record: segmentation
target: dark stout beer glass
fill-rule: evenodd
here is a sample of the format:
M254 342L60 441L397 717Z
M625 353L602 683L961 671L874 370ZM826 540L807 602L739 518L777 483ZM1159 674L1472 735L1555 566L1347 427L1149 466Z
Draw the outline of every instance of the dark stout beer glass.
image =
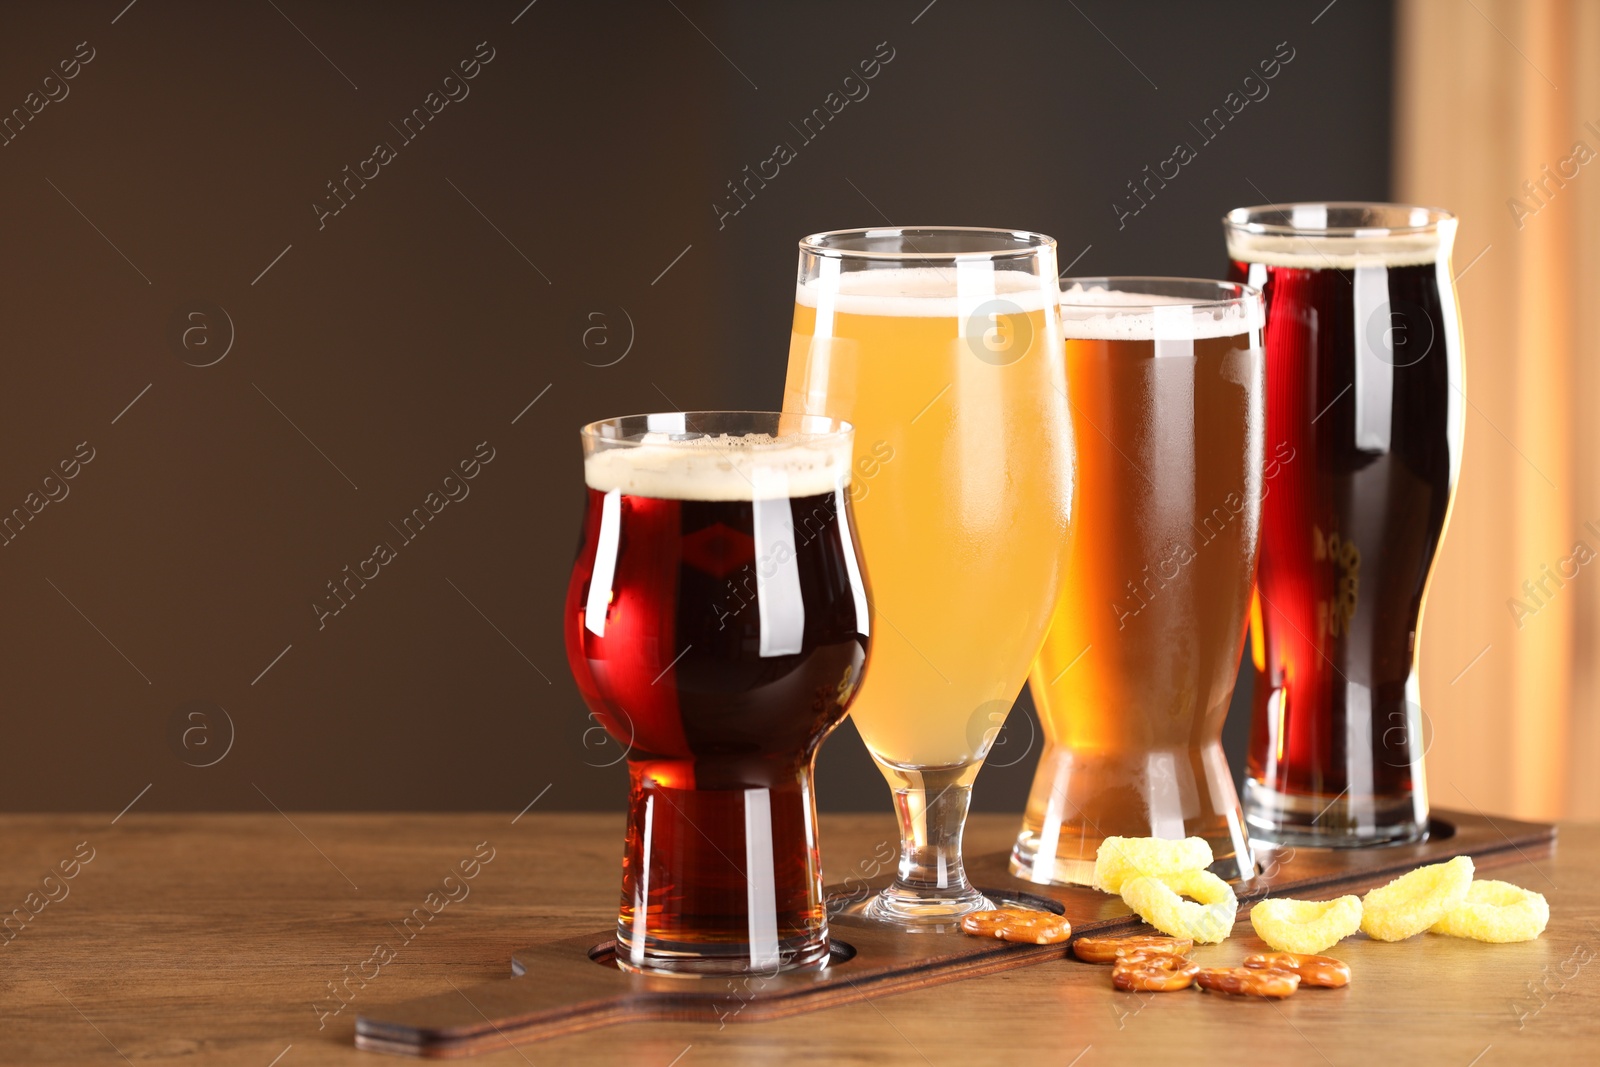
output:
M1464 410L1460 330L1450 262L1456 219L1442 210L1397 205L1328 203L1236 209L1224 219L1233 278L1262 289L1266 303L1266 448L1270 469L1263 508L1261 555L1252 623L1252 653L1257 673L1244 807L1251 836L1272 842L1347 847L1416 840L1427 832L1428 808L1423 770L1424 741L1416 656L1426 583L1446 524L1460 465Z
M844 717L861 681L869 644L869 609L850 505L851 427L824 417L738 412L698 412L635 416L593 423L582 430L588 498L583 537L566 598L565 634L570 667L587 704L612 737L627 748L631 784L616 959L628 971L673 974L737 974L824 965L829 953L812 794L812 760L821 741Z

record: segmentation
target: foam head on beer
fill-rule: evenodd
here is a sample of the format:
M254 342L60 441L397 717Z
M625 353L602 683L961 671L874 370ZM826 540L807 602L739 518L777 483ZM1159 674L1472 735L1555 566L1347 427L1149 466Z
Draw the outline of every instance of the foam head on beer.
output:
M1295 228L1291 231L1263 227L1264 233L1245 228L1254 209L1237 209L1229 214L1226 235L1229 257L1238 262L1312 270L1351 270L1367 267L1393 268L1434 264L1453 234L1454 219L1423 207L1386 209L1385 219L1390 226L1329 225L1329 204L1295 204L1285 209L1283 222ZM1351 208L1338 211L1342 221Z
M653 431L627 443L591 452L585 459L586 485L600 492L621 491L624 495L695 501L743 501L828 494L848 484L850 473L850 442L847 435L794 434L777 437L767 434L683 436Z
M1060 308L1064 335L1070 339L1119 341L1143 341L1177 339L1197 340L1232 337L1263 328L1264 316L1260 301L1232 299L1215 303L1197 303L1191 299L1161 294L1129 292L1099 285L1076 282L1061 291Z
M943 318L964 317L982 303L999 297L1015 304L1014 312L1038 312L1046 303L1038 277L1021 271L998 269L988 259L968 263L958 260L939 267L899 267L825 275L797 284L796 303L828 312L858 315Z

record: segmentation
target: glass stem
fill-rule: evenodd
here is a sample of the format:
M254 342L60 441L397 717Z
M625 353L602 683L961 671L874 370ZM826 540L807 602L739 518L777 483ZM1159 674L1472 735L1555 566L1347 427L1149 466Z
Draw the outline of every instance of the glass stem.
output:
M903 785L895 789L895 806L901 832L901 851L896 880L884 893L884 905L905 918L950 918L987 905L981 893L967 882L962 859L962 836L970 802L972 768L959 768L943 771L922 773L920 786Z

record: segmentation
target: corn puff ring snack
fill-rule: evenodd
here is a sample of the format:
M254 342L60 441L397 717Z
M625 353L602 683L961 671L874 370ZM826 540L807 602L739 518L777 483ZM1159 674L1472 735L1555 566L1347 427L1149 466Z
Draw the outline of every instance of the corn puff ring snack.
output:
M1189 938L1198 943L1217 943L1225 939L1231 931L1236 918L1238 903L1234 890L1221 878L1207 871L1197 870L1157 877L1139 876L1124 882L1122 892L1123 899L1145 922L1174 937Z
M1208 843L1197 836L1178 841L1151 838L1113 837L1105 838L1097 851L1092 883L1095 888L1114 894L1120 893L1124 882L1135 876L1156 876L1205 869L1213 862L1213 853Z
M1435 933L1493 943L1506 943L1537 939L1548 924L1549 908L1544 895L1505 882L1492 880L1476 880L1471 883L1465 900L1447 913L1430 929Z
M1321 953L1360 929L1363 912L1361 900L1352 894L1329 901L1315 901L1286 898L1270 898L1259 902L1251 909L1250 920L1256 935L1275 950L1303 954Z
M1367 894L1362 900L1361 929L1377 941L1400 941L1422 932L1436 924L1466 899L1473 878L1474 866L1470 857L1460 856L1446 862L1420 867Z

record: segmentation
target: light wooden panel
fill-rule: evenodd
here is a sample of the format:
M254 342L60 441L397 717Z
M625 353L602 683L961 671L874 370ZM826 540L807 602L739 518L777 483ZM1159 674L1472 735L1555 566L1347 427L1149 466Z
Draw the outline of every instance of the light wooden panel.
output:
M1594 655L1600 644L1600 465L1593 411L1600 392L1589 316L1600 303L1600 78L1600 5L1547 2L1408 0L1400 5L1397 50L1396 197L1449 207L1462 218L1455 260L1465 328L1468 409L1465 457L1457 503L1429 596L1423 641L1423 704L1436 730L1428 767L1433 802L1541 818L1600 814L1600 784L1585 764L1600 752L1600 689L1594 677ZM1571 560L1580 540L1598 556L1559 584L1544 577ZM1563 164L1580 140L1597 156L1585 165ZM1523 583L1545 579L1545 591L1530 596Z

